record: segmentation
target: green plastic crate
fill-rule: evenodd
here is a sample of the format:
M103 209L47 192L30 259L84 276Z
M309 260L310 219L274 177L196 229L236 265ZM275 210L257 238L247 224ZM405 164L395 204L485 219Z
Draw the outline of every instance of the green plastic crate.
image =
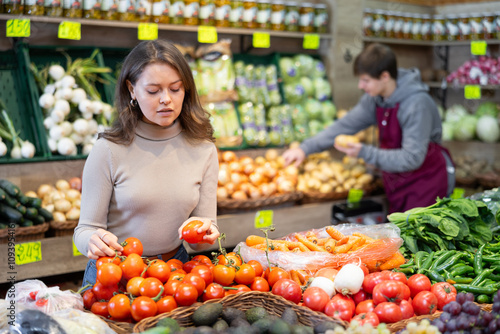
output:
M28 159L14 159L10 158L10 152L12 148L12 144L8 141L4 140L7 145L8 149L7 155L0 157L0 163L18 163L42 161L46 160L50 153L45 136L45 132L43 126L43 121L35 111L31 102L30 95L30 91L27 87L27 75L22 56L13 50L9 50L0 53L0 99L5 103L8 114L13 123L15 129L20 132L20 137L24 140L28 140L34 144L36 150L35 157Z
M103 65L112 69L111 75L113 75L118 81L118 78L123 62L125 58L132 49L114 48L101 48L102 57L103 57ZM114 102L115 91L116 87L115 84L108 84L105 88L109 97L111 98L110 104Z

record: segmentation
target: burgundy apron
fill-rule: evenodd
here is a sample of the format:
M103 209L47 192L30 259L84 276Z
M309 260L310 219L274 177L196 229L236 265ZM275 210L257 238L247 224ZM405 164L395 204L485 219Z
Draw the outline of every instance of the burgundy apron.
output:
M446 161L442 152L443 150L448 153L446 149L436 143L430 142L424 162L418 169L410 172L394 173L383 172L383 178L385 190L388 200L390 213L395 212L403 212L415 207L425 207L435 203L437 197L441 198L447 196L447 178ZM387 108L377 107L376 112L379 134L380 148L385 149L400 149L402 140L402 131L397 116L399 104L392 108Z

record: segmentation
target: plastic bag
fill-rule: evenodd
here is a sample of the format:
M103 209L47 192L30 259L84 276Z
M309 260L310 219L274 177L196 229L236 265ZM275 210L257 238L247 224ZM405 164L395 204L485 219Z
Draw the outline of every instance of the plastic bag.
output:
M68 334L58 323L55 319L48 315L38 310L32 309L26 309L18 314L15 321L14 326L11 326L11 333L16 334L30 334L34 333L41 334Z
M363 263L370 263L378 261L384 261L398 251L403 242L400 236L400 229L395 225L391 223L387 224L371 225L368 226L356 224L344 224L335 226L335 228L347 236L352 235L356 231L377 240L353 252L338 254L333 254L326 252L292 252L274 251L268 252L270 264L275 264L286 270L305 270L309 272L314 272L324 267L339 267L353 260L359 260ZM257 249L247 246L245 242L241 242L235 247L235 251L239 250L244 261L258 260L266 270L268 265L265 251ZM325 227L322 228L299 232L298 233L305 236L308 231L312 232L319 238L325 238L329 237ZM294 237L295 233L291 233L280 240L296 241Z
M85 333L92 334L94 333L99 334L115 334L116 332L111 329L104 321L94 314L74 309L64 309L56 312L52 314L53 318L61 325L66 332L73 334Z
M11 294L7 293L7 300L9 303L12 299L15 303L31 309L36 309L45 313L50 314L57 311L67 309L74 309L83 310L83 301L82 296L69 290L61 291L58 286L48 287L42 282L38 280L25 280L14 285L11 289L16 292Z

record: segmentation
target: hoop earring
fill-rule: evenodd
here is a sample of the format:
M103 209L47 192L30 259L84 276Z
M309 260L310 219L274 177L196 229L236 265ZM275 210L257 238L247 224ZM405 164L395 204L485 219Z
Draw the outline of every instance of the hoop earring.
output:
M133 107L137 107L138 104L136 99L131 99L130 101L130 105Z

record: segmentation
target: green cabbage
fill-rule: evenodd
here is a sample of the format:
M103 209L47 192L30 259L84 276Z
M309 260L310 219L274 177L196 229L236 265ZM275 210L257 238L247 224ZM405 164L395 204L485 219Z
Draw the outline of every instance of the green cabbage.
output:
M454 130L453 135L454 139L461 141L467 141L472 140L475 136L476 130L477 118L473 115L467 115L463 117L458 121L454 125Z
M500 128L498 122L496 118L490 115L484 115L478 118L476 128L476 132L479 139L485 142L493 143L497 141L500 137Z

